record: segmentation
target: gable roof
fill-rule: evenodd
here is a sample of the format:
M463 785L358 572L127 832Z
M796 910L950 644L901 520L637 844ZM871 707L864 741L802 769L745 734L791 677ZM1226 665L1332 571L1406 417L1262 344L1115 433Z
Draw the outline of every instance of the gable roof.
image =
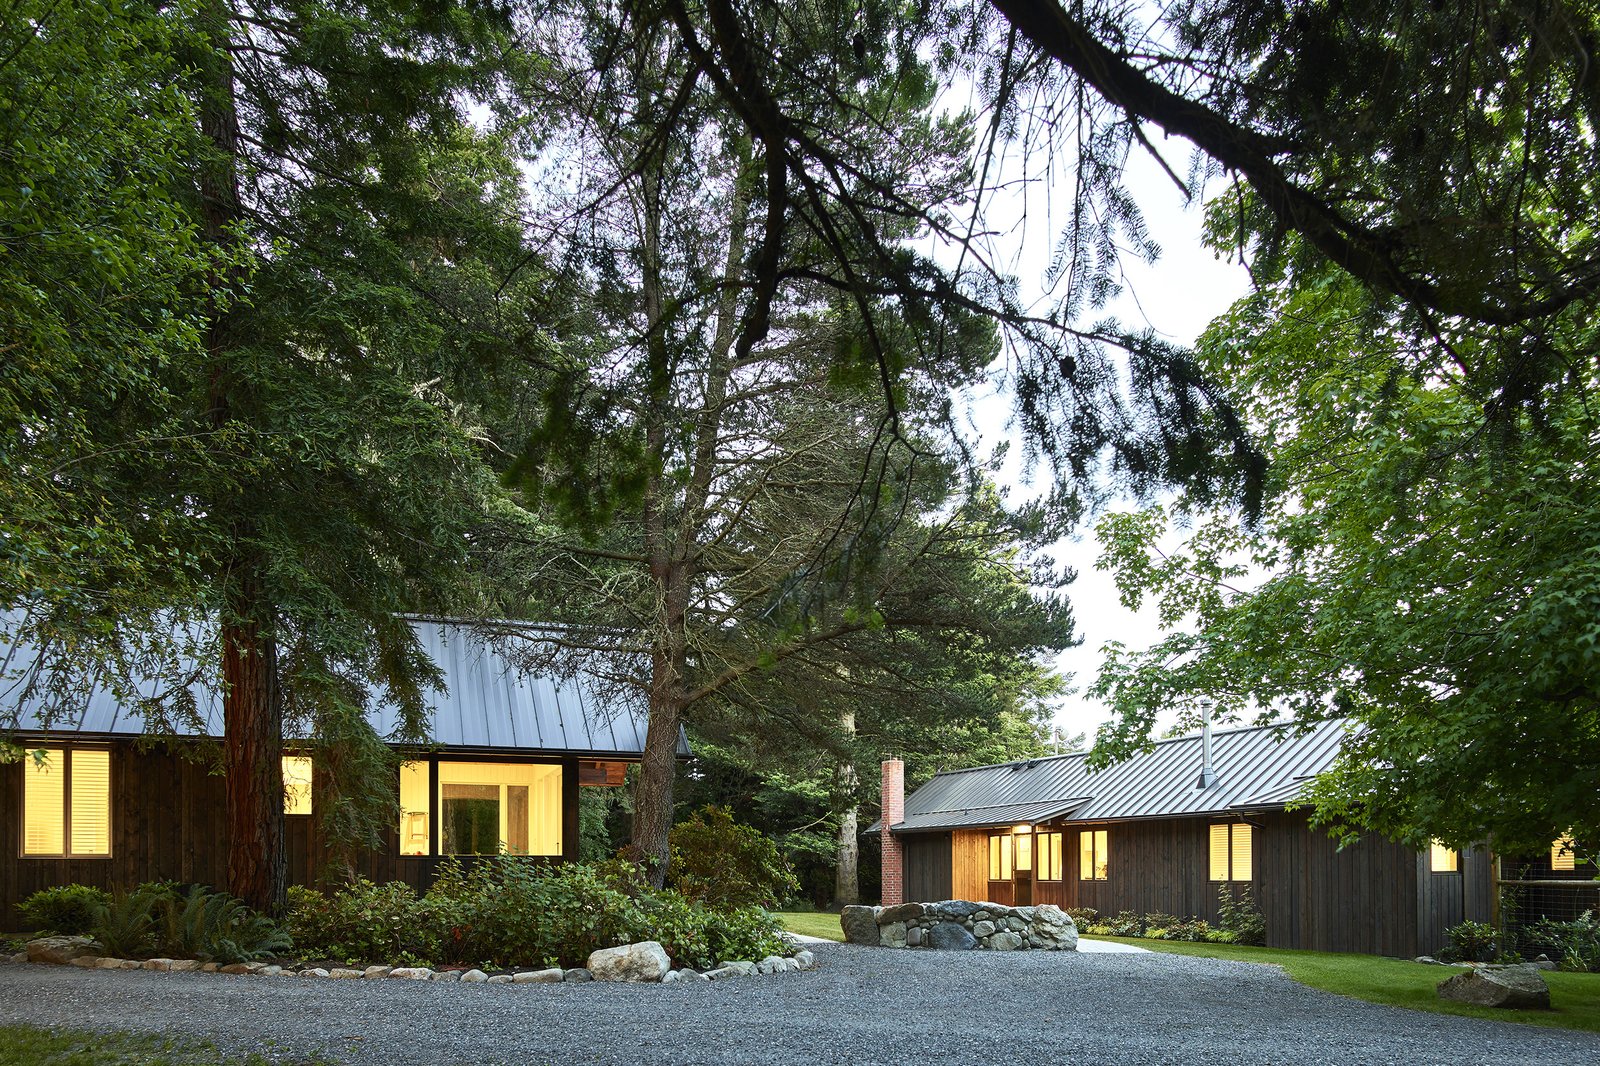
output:
M1256 727L1213 732L1213 764L1218 781L1204 791L1195 787L1202 767L1202 739L1200 734L1155 742L1153 749L1098 772L1091 772L1082 753L938 773L906 799L904 820L890 827L897 832L994 826L1047 820L1068 815L1074 821L1119 820L1213 814L1280 807L1294 798L1311 778L1330 768L1352 726L1346 719L1313 724L1305 734L1296 736L1293 724ZM881 832L881 822L866 830Z
M465 622L411 617L408 621L425 651L443 674L443 687L426 691L431 736L437 748L457 750L539 752L636 758L643 752L647 717L641 699L624 697L600 704L579 679L557 680L523 673ZM110 691L96 685L74 718L43 724L47 706L35 696L18 707L17 732L22 734L118 737L144 734L144 720L119 702ZM188 735L222 736L222 708L218 692L199 683L192 689L204 729ZM392 736L399 722L398 707L382 698L369 707L368 720L381 737ZM6 679L0 679L0 708L10 709L17 700ZM26 657L19 648L9 661L13 671L26 668ZM688 741L680 729L678 756L689 755ZM153 681L140 689L153 696L159 686Z

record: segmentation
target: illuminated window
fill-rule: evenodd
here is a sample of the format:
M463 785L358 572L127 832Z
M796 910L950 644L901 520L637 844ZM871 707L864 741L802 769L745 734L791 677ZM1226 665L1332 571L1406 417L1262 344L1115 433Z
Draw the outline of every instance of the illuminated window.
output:
M1435 873L1448 872L1457 872L1459 868L1459 856L1457 852L1445 846L1442 842L1434 840L1430 848L1430 870Z
M23 762L23 854L29 856L65 856L76 857L109 856L111 852L110 799L110 752L102 750L46 749L42 763L30 755Z
M1576 866L1575 843L1570 834L1564 834L1551 844L1551 870L1556 871L1574 871Z
M1033 839L1031 834L1017 834L1014 839L1015 857L1015 870L1025 873L1033 871Z
M989 880L994 881L1012 880L1013 849L1012 836L1008 833L989 836Z
M429 766L427 762L412 761L403 763L400 772L400 801L399 848L400 854L422 856L431 854L430 824L431 812L429 778Z
M1060 881L1062 877L1062 834L1058 832L1036 834L1038 859L1037 878L1042 881Z
M561 795L562 768L555 764L439 762L438 767L439 846L441 854L479 854L560 855Z
M1109 867L1106 830L1080 831L1080 880L1107 880Z
M1253 879L1252 826L1245 823L1215 823L1210 826L1209 857L1210 874L1209 879L1213 881L1249 881Z
M312 811L312 761L310 757L296 756L283 756L282 761L282 774L284 790L284 814L289 815L310 815Z

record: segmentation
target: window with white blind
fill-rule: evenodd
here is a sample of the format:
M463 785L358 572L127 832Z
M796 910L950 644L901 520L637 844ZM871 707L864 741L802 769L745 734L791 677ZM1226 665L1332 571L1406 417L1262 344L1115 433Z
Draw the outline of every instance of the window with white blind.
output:
M45 749L40 759L31 754L23 761L22 855L41 857L105 857L111 854L110 780L110 752L104 749Z
M1459 871L1459 854L1454 850L1449 848L1440 841L1434 840L1430 847L1430 871L1434 873L1454 873Z
M1564 834L1551 843L1551 870L1556 871L1574 871L1576 867L1575 842L1570 834Z
M1251 881L1253 877L1253 839L1252 828L1248 823L1215 823L1210 826L1209 853L1210 881Z

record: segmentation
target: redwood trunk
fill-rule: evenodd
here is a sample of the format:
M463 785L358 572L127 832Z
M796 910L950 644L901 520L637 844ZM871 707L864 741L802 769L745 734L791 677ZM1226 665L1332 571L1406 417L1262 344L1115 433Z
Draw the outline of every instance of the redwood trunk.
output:
M246 511L252 504L247 495L216 501L217 519L224 520L229 507L237 508L231 519L232 552L217 575L222 601L221 640L228 845L228 890L251 906L275 914L284 908L286 885L281 747L281 706L272 623L275 613L263 580L263 565L255 545L256 527ZM198 166L202 229L207 242L226 248L238 241L233 228L243 219L238 182L239 131L234 73L228 49L232 24L227 4L216 0L205 11L216 41L203 76L199 113L201 131L215 151ZM208 386L212 422L219 430L240 419L239 385L232 360L239 341L236 296L215 302L209 318L207 341L211 362ZM241 282L236 270L225 267L213 281L216 292L234 292Z

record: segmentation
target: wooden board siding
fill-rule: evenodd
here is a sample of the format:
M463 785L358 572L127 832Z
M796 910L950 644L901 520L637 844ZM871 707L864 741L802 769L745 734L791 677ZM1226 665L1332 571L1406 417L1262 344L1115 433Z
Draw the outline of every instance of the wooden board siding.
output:
M952 867L951 898L981 901L988 898L988 830L956 830L951 833L951 861Z
M22 804L22 767L18 764L0 765L0 932L16 929L21 921L14 905L42 888L78 882L107 889L130 888L145 881L164 880L224 887L226 883L227 843L225 780L202 761L184 758L163 747L141 752L128 743L112 744L111 775L112 855L108 858L51 859L21 856ZM382 848L357 852L357 873L377 882L403 881L422 891L433 882L440 858L399 855L397 827L386 830ZM286 853L288 881L292 884L316 884L325 877L330 854L319 834L313 816L286 816ZM563 760L563 859L574 860L577 854L579 777L575 757Z
M1382 839L1368 839L1340 851L1330 837L1310 827L1304 814L1279 812L1249 816L1253 829L1252 894L1267 919L1268 945L1319 950L1361 952L1407 957L1418 954L1419 909L1418 856L1414 850ZM1209 817L1063 825L1064 882L1035 882L1034 902L1093 908L1108 916L1123 911L1197 916L1214 923L1219 919L1218 884L1209 880ZM1009 902L1011 883L987 881L987 830L951 832L952 895L956 898ZM1079 880L1078 831L1104 829L1108 835L1109 872L1105 881ZM1487 912L1487 856L1480 852L1463 856L1463 873L1456 876L1457 900L1465 887L1469 916ZM907 879L917 877L917 860L908 853Z
M933 902L952 898L952 846L950 833L935 833L903 836L905 870L904 889L906 901Z
M1466 920L1486 922L1490 919L1490 896L1492 892L1492 858L1485 848L1479 847L1460 853L1457 872L1435 873L1430 870L1430 855L1425 852L1417 855L1417 954L1435 954L1448 944L1445 930Z

